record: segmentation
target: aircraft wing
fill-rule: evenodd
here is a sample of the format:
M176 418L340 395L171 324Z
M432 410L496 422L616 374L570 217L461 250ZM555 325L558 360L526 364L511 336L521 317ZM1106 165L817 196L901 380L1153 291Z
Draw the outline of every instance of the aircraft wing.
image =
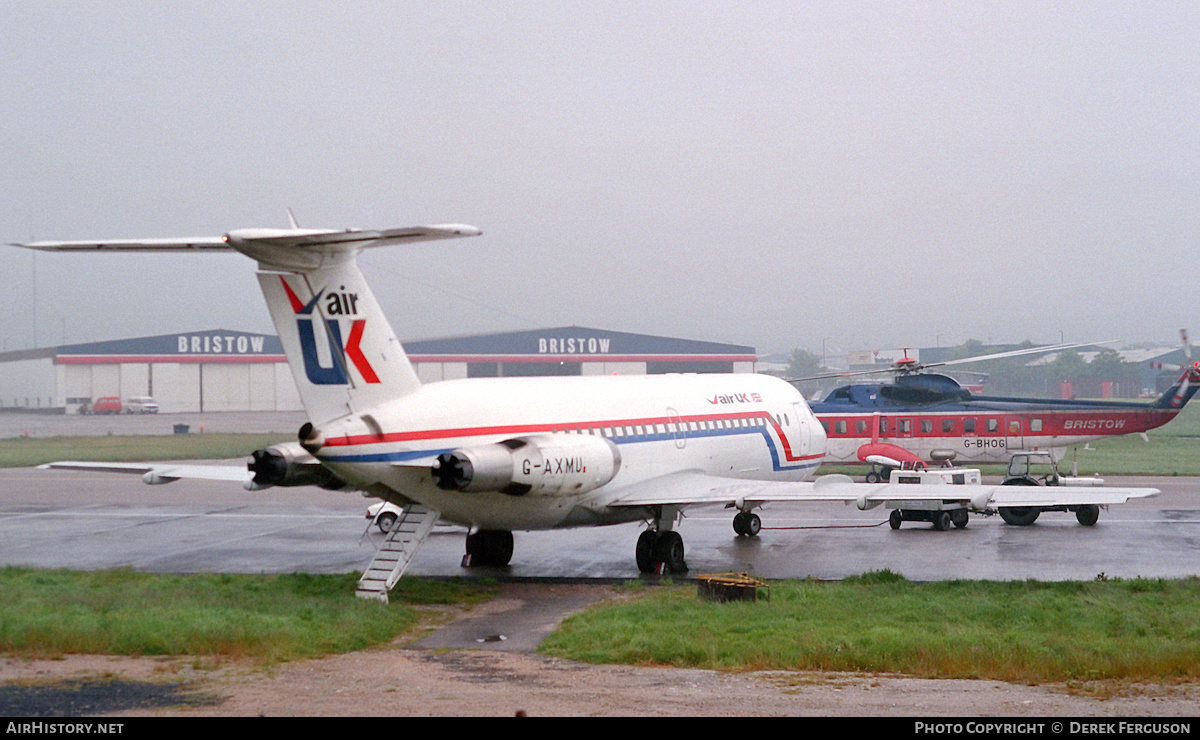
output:
M1040 486L993 486L992 505L999 507L1028 507L1054 505L1065 506L1092 504L1097 505L1126 504L1130 499L1152 497L1160 493L1159 489L1147 488L1101 487L1087 488L1076 488L1057 486L1044 487Z
M242 483L245 487L250 484L252 476L246 465L212 465L161 463L122 463L100 462L63 461L39 465L38 469L56 469L90 471L113 473L140 474L145 483L154 485L168 483L183 479L211 480Z
M837 474L822 476L811 482L775 482L729 479L692 471L663 475L626 488L610 506L621 507L722 505L752 505L770 502L836 502L855 503L865 509L890 500L945 500L949 486L926 486L856 483L848 476ZM971 498L967 494L979 494L979 486L956 486L962 499Z
M883 504L921 501L965 504L974 511L994 510L999 507L1106 505L1124 503L1131 499L1157 495L1159 490L1151 488L1082 488L976 485L857 483L847 476L839 474L822 476L811 482L768 482L735 480L692 471L663 475L626 488L609 506L623 508L632 507L722 505L742 507L771 502L833 502L854 503L859 509L866 510Z

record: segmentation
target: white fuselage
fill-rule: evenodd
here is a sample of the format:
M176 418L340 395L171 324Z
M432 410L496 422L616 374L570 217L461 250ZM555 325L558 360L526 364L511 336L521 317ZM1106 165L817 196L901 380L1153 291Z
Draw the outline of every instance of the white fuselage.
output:
M613 523L646 517L644 512L618 511L607 506L631 486L666 474L688 471L739 480L800 481L811 478L825 455L826 435L799 393L790 385L772 377L752 374L716 375L682 375L475 379L447 381L425 385L414 393L373 409L368 418L351 415L326 426L317 459L351 484L369 491L377 483L441 512L443 518L474 527L521 530ZM605 485L577 494L511 496L503 493L442 490L428 472L437 456L461 448L475 448L508 439L562 434L600 436L618 447L621 462L616 476Z

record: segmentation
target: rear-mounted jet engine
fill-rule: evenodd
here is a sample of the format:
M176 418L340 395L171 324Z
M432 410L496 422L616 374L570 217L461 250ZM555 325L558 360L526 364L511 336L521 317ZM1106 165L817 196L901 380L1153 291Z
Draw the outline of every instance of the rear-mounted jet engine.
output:
M438 486L444 489L471 492L498 491L512 496L539 495L547 496L580 494L596 489L612 480L620 469L621 455L615 444L601 437L564 434L552 434L509 439L498 443L457 449L440 455L433 472Z

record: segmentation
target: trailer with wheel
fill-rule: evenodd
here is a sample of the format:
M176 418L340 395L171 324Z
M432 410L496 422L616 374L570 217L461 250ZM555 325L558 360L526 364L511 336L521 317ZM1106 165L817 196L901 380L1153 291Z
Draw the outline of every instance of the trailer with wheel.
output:
M892 510L889 516L889 523L892 529L899 529L905 521L915 521L932 523L935 530L944 531L953 527L964 528L968 525L970 505L968 498L963 496L961 490L950 492L946 499L939 500L926 498L911 500L898 499L887 502L886 506ZM940 485L955 486L978 485L982 482L979 469L943 469L892 470L889 483L896 485Z

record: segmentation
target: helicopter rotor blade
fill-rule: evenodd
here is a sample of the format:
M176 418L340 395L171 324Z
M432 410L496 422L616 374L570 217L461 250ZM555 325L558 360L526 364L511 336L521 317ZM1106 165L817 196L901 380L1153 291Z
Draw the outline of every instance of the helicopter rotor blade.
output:
M1043 346L960 359L923 364L920 368L928 368L984 361L1033 354L1047 353L1082 347L1116 343L1120 341L1115 339L1097 342L1075 343Z
M1042 354L1081 347L1115 343L1121 340L1107 340L1099 342L1073 343L1035 347L945 361L927 363L911 362L904 364L896 363L887 367L874 369L829 373L799 378L784 378L790 383L837 378L844 378L885 373L904 374L912 374L930 368L978 362L1032 354Z

